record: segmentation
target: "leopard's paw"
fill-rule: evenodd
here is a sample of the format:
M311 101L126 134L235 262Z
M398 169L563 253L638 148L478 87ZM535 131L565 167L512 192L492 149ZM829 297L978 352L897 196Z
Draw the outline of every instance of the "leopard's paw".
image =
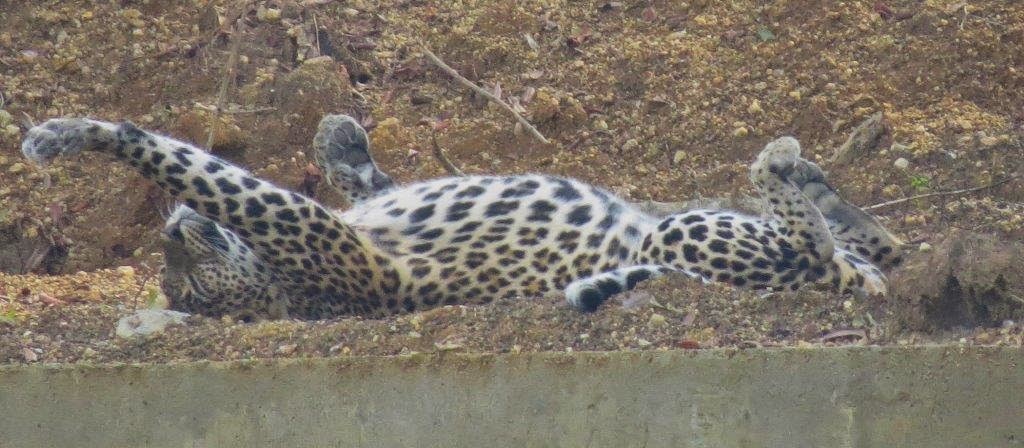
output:
M22 143L22 153L26 158L39 165L45 165L59 156L74 154L86 150L101 149L112 144L116 141L116 124L80 118L59 118L49 120L42 124L31 128L27 133Z

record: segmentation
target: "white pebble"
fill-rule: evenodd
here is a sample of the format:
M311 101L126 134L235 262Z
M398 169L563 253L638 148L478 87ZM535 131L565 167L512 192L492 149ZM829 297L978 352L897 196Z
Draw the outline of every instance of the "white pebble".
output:
M186 318L190 314L174 311L164 310L144 309L133 314L122 318L118 321L115 334L119 337L127 339L142 337L148 337L152 335L162 333L169 325L176 324L183 324Z

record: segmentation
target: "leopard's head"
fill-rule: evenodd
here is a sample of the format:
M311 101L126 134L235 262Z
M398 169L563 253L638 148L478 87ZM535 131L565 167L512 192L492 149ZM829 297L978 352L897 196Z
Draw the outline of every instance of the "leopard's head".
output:
M286 312L273 284L272 275L259 257L233 233L182 204L172 212L162 232L162 241L165 257L161 286L168 299L168 307L173 310L212 316L231 314L234 318L246 320L283 317Z

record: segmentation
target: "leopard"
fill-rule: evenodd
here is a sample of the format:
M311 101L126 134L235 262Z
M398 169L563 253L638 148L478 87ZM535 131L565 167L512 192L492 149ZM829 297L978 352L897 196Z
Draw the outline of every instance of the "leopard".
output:
M795 290L811 283L857 295L887 294L887 279L882 269L899 263L897 240L873 217L843 200L817 165L801 157L800 142L788 135L767 143L750 166L749 178L769 213L760 216L724 209L694 209L659 217L644 213L609 191L574 179L544 174L480 175L438 178L399 186L378 168L369 153L365 129L349 116L328 116L314 141L317 159L329 182L354 200L350 210L333 210L305 195L278 186L184 141L139 128L127 121L116 123L85 118L54 118L30 129L22 143L22 153L35 164L46 165L56 158L84 152L103 152L135 169L181 203L165 228L169 263L163 284L171 309L206 315L245 315L251 318L326 319L346 315L379 317L449 305L483 305L502 298L528 298L562 290L571 306L582 311L593 312L614 295L634 288L642 281L671 273L746 289Z

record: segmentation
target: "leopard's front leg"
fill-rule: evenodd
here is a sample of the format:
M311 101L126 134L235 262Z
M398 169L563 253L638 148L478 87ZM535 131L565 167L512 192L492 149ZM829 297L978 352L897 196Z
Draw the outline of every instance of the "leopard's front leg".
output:
M193 209L234 232L265 261L296 295L321 301L313 307L324 307L322 314L353 312L374 313L384 306L385 298L397 293L405 275L404 270L375 247L369 238L357 232L315 201L256 178L246 171L186 143L142 130L130 123L117 124L87 119L65 118L50 120L30 130L22 144L22 152L31 160L43 164L61 155L87 151L107 152L135 167L146 177L153 179L161 188Z

